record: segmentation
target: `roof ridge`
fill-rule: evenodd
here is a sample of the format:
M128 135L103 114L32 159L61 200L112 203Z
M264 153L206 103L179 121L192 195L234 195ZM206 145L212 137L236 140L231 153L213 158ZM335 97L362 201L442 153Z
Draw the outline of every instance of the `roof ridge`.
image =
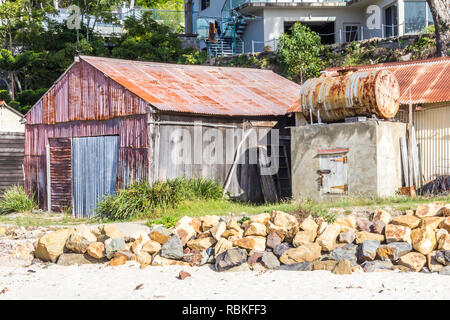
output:
M360 70L369 69L384 68L394 66L411 66L427 64L432 64L446 62L450 62L450 57L434 57L434 58L415 60L407 61L403 61L387 62L375 64L357 65L350 67L355 68ZM325 70L333 71L340 70L347 67L334 67L330 68L326 68Z

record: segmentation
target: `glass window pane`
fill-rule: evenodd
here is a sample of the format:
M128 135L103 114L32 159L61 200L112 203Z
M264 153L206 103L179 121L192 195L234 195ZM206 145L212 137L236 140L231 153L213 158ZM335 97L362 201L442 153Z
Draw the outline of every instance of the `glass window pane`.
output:
M432 14L430 9L427 3L428 19L428 25L434 25L434 22Z
M423 30L426 26L426 12L425 14L426 6L426 1L405 1L404 5L405 27L405 33L417 33Z

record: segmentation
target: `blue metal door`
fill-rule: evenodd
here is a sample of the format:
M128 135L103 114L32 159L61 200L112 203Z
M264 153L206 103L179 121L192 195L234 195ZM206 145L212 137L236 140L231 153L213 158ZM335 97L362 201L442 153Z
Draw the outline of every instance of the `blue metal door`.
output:
M119 136L101 136L99 137L73 138L72 142L72 157L73 179L73 214L77 217L81 217L92 216L99 201L106 195L113 194L116 190L116 183L118 163Z

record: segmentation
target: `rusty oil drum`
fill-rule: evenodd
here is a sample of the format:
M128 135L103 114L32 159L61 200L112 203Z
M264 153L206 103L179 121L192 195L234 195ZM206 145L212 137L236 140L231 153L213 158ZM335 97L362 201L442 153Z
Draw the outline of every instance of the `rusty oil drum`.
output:
M376 115L378 118L385 119L393 118L397 114L399 107L400 90L398 82L394 74L390 71L382 69L382 70L357 71L338 76L325 76L308 80L302 85L300 95L300 101L305 118L310 119L310 112L312 113L314 121L317 121L319 109L322 122L335 122L344 120L347 117Z

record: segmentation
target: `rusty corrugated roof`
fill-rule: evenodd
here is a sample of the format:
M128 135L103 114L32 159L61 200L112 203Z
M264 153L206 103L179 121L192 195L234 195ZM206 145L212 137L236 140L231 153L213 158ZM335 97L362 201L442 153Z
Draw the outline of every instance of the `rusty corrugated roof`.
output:
M80 56L80 59L85 61L159 110L192 113L238 116L283 115L287 113L290 106L298 99L300 86L270 71L257 69L182 65L105 58L85 56Z
M442 57L436 58L403 62L386 63L370 65L352 66L358 70L385 69L392 71L395 75L398 81L400 88L400 104L409 104L409 90L411 87L411 99L413 104L429 103L433 103L450 101L450 57ZM326 71L334 72L345 68L330 68Z

